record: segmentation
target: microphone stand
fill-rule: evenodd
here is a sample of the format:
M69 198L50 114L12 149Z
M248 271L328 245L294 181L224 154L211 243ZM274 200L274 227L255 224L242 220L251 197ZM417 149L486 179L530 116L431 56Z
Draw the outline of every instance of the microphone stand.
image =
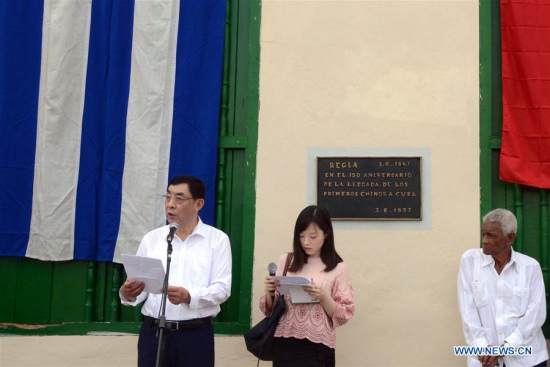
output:
M163 293L162 297L160 315L158 319L159 321L157 333L158 337L158 346L156 363L156 367L160 367L165 365L163 344L164 342L163 338L166 327L166 319L165 312L166 308L167 292L168 282L170 269L172 250L172 246L171 241L167 239L168 244L167 255L167 267L165 276L164 280Z

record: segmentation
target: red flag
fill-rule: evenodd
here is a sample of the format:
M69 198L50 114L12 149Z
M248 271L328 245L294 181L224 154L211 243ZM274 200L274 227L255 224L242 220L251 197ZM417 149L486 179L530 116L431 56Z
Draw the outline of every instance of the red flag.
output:
M503 130L500 160L500 180L541 188L550 188L550 0L501 0L502 56L503 106Z

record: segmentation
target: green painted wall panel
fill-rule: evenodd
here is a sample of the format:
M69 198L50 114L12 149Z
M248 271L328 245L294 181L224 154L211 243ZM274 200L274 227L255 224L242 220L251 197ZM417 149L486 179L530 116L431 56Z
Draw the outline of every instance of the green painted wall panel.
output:
M524 218L522 231L523 239L523 253L537 259L541 259L540 213L540 198L539 189L524 186L522 187L523 195L523 216Z
M95 267L95 273L93 302L92 308L93 310L92 315L92 321L101 322L105 321L105 313L104 315L105 307L105 292L107 275L107 271L108 263L102 262L96 262Z
M108 322L112 321L113 316L111 313L111 309L110 305L113 300L111 289L112 291L113 268L113 264L108 262L106 271L105 286L102 291L104 292L104 302L103 307L104 321Z
M244 160L244 150L234 150L229 157L231 162L232 170L231 179L229 183L231 195L231 205L226 208L226 216L231 219L227 230L232 242L233 270L233 274L232 295L228 301L225 310L225 316L228 321L238 321L239 309L244 306L243 300L241 296L241 282L240 276L243 272L242 259L243 229L244 231L243 214L244 208L243 204L245 195L244 188L244 182L246 162Z
M0 303L0 322L13 322L14 313L17 282L18 267L19 259L17 258L0 258L0 283L2 291L2 295Z
M31 259L25 259L21 258L19 264L15 304L13 323L34 324L45 324L50 323L51 296L52 276L52 263Z
M84 321L84 308L86 292L86 275L88 262L84 261L67 261L63 262L57 262L52 264L51 310L49 323L56 323L76 321Z

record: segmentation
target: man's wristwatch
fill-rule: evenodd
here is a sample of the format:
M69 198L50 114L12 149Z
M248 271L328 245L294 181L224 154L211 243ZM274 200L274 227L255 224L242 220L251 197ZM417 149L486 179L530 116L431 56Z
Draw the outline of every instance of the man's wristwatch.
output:
M502 345L502 347L506 347L507 348L512 346L505 340Z

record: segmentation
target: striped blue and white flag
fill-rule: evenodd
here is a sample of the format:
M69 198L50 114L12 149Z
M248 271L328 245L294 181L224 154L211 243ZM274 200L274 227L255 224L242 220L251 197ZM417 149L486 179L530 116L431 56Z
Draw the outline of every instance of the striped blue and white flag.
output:
M192 174L202 179L208 188L206 206L200 213L204 222L213 223L219 111L226 0L1 0L0 5L0 256L29 257L44 260L80 260L117 261L121 253L134 253L144 233L165 223L164 204L160 196L165 193L168 179L179 174Z

